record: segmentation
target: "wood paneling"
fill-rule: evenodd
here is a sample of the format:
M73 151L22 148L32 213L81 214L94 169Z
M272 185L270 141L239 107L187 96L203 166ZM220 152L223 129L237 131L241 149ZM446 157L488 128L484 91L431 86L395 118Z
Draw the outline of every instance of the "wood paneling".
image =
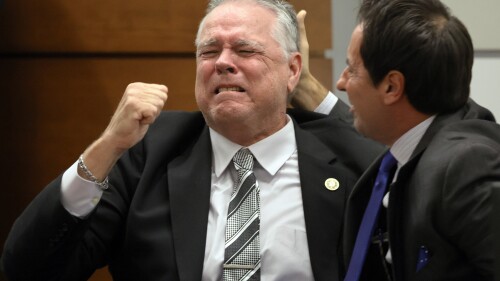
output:
M46 0L42 1L22 0L5 1L0 9L0 52L7 52L155 52L194 52L194 36L197 29L198 21L202 18L205 8L205 1L147 0L143 1L121 0Z
M29 0L4 1L0 9L0 52L90 52L121 53L140 52L194 52L194 40L199 22L203 16L205 8L205 1L197 1L149 0L143 1L121 0L76 0L72 1L56 0L33 1ZM318 0L293 0L296 10L305 9L309 12L306 21L309 33L311 49L315 53L331 48L331 34L330 1Z
M0 151L2 158L0 170L3 186L0 198L0 230L0 239L3 249L3 242L14 220L41 189L74 162L82 151L105 129L128 83L138 81L161 83L169 86L169 98L165 109L195 110L194 93L195 64L194 59L143 59L137 58L131 59L101 58L97 59L83 58L33 58L31 59L0 59L0 79L2 98L0 113L0 129L2 133Z
M292 3L297 11L303 9L307 11L307 15L305 20L311 54L316 57L323 57L324 51L331 48L332 44L332 35L331 28L332 24L331 15L331 0L291 0L288 2Z

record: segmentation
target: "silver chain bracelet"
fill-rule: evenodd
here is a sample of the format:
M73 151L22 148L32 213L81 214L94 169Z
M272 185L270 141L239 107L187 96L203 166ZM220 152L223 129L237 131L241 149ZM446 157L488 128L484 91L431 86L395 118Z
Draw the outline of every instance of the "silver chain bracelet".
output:
M105 190L109 188L108 176L103 181L99 181L86 166L83 160L83 154L79 157L78 161L78 165L80 169L84 172L86 176L102 190Z

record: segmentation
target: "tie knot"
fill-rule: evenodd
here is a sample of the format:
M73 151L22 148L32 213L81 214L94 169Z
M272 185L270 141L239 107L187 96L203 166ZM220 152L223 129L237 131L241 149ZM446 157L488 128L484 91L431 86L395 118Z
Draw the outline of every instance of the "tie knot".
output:
M394 157L390 152L391 151L387 151L384 156L381 163L379 170L383 172L387 173L397 164L397 160Z
M250 151L246 148L242 148L234 155L233 160L236 170L239 171L240 169L251 170L253 169L253 156Z

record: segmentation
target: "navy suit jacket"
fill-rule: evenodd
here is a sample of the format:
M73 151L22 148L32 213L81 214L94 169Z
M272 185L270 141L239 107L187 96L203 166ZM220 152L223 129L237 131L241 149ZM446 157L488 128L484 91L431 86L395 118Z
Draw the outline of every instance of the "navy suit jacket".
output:
M201 113L163 112L151 127L143 140L122 157L109 175L111 188L105 192L95 211L82 221L67 213L60 203L60 177L46 187L15 222L4 247L3 262L6 275L13 280L86 280L97 268L107 265L115 280L201 280L204 257L210 198L212 154L209 132ZM341 234L345 202L352 187L361 173L380 151L382 147L358 135L349 124L338 119L308 112L290 111L294 122L298 152L299 168L310 260L315 280L339 280L339 265L341 257ZM338 191L330 191L324 186L327 178L335 178L341 183Z

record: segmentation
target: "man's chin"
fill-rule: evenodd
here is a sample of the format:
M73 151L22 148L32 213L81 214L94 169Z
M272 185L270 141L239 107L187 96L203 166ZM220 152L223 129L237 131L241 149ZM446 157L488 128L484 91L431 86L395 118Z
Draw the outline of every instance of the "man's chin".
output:
M210 113L211 119L215 122L223 124L228 123L240 122L245 120L249 118L248 112L248 108L239 106L219 106L219 107L212 109Z

